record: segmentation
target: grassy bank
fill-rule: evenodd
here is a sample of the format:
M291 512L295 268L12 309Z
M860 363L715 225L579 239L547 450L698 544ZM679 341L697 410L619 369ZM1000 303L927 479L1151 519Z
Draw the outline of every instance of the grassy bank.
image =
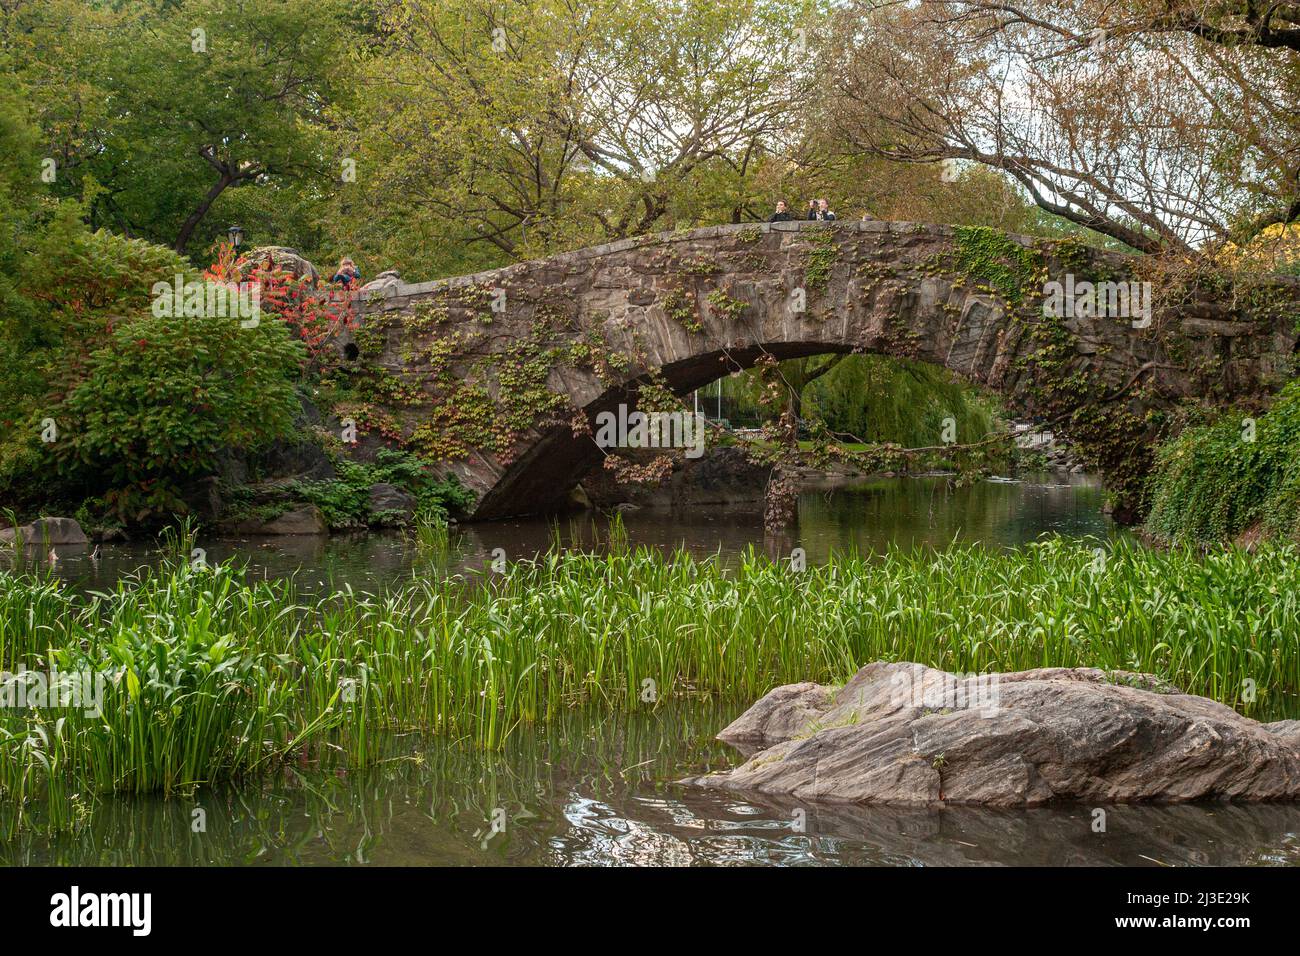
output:
M0 798L15 827L14 808L38 809L48 825L71 825L105 792L181 792L197 784L254 775L289 757L358 766L375 760L376 732L403 729L462 736L493 748L521 727L584 705L610 709L649 708L672 695L707 694L747 703L780 682L841 681L870 659L914 660L958 671L1012 670L1047 665L1089 665L1150 671L1258 717L1295 716L1300 692L1300 550L1278 546L1252 556L1231 550L1200 558L1187 551L1154 552L1123 543L1103 556L1086 545L1054 539L1013 553L966 546L941 553L894 552L878 559L844 558L799 572L751 554L736 566L625 548L608 555L559 554L465 581L418 581L375 597L345 591L307 599L288 581L255 581L236 567L197 569L183 562L89 597L32 574L0 574L0 669L108 674L99 716L80 708L0 708Z

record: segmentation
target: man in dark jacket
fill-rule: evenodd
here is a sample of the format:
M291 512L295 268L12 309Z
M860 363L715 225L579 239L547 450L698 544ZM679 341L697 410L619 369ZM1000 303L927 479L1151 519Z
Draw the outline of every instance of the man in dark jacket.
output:
M833 221L838 217L829 209L828 200L824 199L810 201L807 218L808 220Z
M783 200L779 200L776 205L776 210L768 220L770 222L776 222L789 221L793 218L787 210L787 203Z

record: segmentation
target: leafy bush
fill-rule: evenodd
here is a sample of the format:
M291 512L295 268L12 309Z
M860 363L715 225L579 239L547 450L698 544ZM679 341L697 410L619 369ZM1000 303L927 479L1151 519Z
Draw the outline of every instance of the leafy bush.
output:
M1242 415L1227 416L1213 423L1189 428L1160 449L1152 480L1153 506L1147 521L1147 528L1162 537L1207 542L1229 539L1257 526L1269 535L1296 535L1300 530L1300 380L1285 387L1272 408L1255 421L1253 439Z
M364 527L388 516L372 514L369 507L369 488L376 483L391 483L416 497L416 511L421 521L444 524L452 514L463 513L473 504L474 494L460 483L453 473L441 479L435 476L425 462L405 452L382 448L372 464L341 458L335 462L338 478L329 480L295 481L286 486L286 492L297 499L309 502L320 508L330 528L336 530Z
M147 314L119 325L106 347L91 355L88 372L61 408L67 440L55 444L68 470L89 476L106 491L104 497L121 516L137 521L161 510L186 510L177 495L177 483L212 469L218 450L227 447L253 447L290 433L299 404L294 385L304 354L285 326L273 322L246 329L230 318L188 317L158 318Z
M60 491L54 485L48 445L41 443L42 420L53 417L62 432L66 424L57 410L58 401L85 377L88 355L107 344L115 327L131 315L148 308L151 283L186 272L185 262L170 250L102 231L92 232L80 221L81 205L70 201L60 204L48 219L35 216L18 224L14 234L0 239L0 261L7 275L0 282L0 498L10 503L47 502ZM0 220L4 217L4 203L0 201Z

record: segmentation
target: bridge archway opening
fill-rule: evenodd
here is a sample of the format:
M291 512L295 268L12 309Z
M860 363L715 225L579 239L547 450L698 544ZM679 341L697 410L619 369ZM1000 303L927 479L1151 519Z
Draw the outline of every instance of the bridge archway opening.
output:
M607 454L617 454L621 449L601 449L593 436L601 413L618 413L621 405L627 412L638 410L638 388L651 380L646 375L610 389L582 409L593 433L576 435L569 424L550 427L495 485L479 506L475 516L489 520L576 510L574 493L586 476L601 465ZM869 354L891 359L896 358L883 351L865 351L834 341L795 341L710 349L683 360L666 364L658 370L662 380L685 404L693 392L706 390L711 384L754 368L765 355L779 362L796 359L838 355ZM529 502L527 510L511 510L511 502ZM978 385L959 375L954 376L967 384Z

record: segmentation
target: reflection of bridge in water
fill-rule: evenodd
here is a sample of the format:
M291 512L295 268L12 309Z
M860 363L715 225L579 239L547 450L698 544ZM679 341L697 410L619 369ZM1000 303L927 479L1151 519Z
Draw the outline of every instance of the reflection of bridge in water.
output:
M784 360L822 353L870 352L931 362L1002 395L1015 415L1050 421L1127 505L1170 409L1191 396L1221 402L1266 395L1289 373L1300 284L1285 279L1245 296L1226 282L1154 281L1151 321L1093 314L1085 306L1045 315L1045 291L1111 281L1135 281L1151 273L1154 260L1100 252L1072 242L1005 236L994 231L872 221L828 224L797 222L713 227L627 240L469 276L413 285L396 282L365 292L360 327L337 344L358 372L387 384L375 420L361 419L362 428L400 436L427 457L444 462L479 494L475 517L494 518L555 508L602 454L586 429L598 413L643 398L645 386L660 383L680 397L770 355Z

